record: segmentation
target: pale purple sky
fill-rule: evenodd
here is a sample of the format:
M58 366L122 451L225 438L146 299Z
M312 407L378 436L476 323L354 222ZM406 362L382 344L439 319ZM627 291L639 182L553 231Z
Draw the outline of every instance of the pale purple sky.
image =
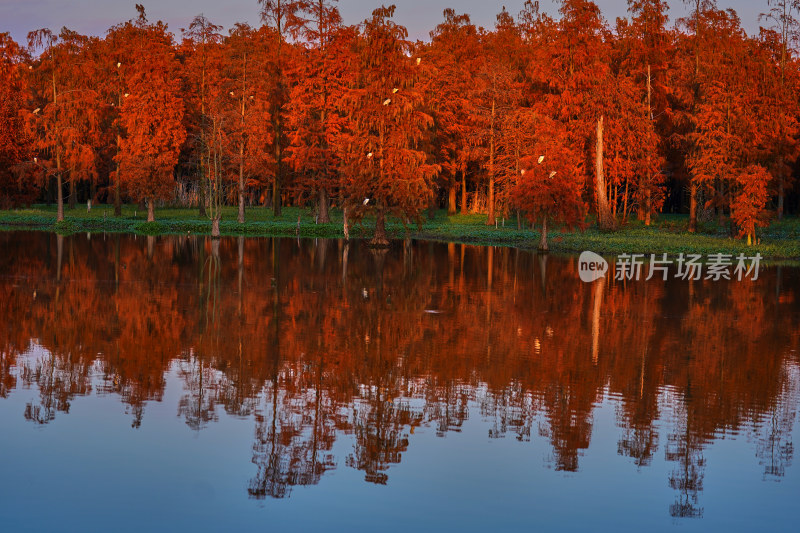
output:
M25 43L27 32L45 26L57 32L63 25L81 33L102 36L111 25L136 17L135 3L143 3L150 20L162 20L168 23L170 30L179 37L181 28L186 27L195 15L202 13L213 22L228 28L236 22L247 22L254 26L259 24L257 0L0 0L0 32L8 32L21 44ZM397 22L406 26L412 39L427 39L429 31L442 20L442 11L449 6L461 13L469 13L475 24L490 27L494 24L495 16L504 4L512 15L517 15L525 0L395 0ZM719 7L736 9L748 34L755 34L759 28L758 14L768 9L766 0L718 0ZM368 17L373 9L383 3L389 5L392 1L368 0L340 0L339 8L346 23L358 23ZM607 21L612 23L617 17L626 15L627 0L595 0L600 7ZM687 12L682 0L669 0L671 22ZM555 18L558 14L553 0L540 0L541 9Z

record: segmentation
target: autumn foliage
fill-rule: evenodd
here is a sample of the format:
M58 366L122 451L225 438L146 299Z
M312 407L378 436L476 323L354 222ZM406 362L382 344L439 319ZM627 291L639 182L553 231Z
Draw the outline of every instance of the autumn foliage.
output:
M4 206L40 201L59 203L143 201L152 204L193 205L218 224L221 205L238 203L241 223L248 205L270 205L277 216L283 204L311 206L319 223L328 223L332 206L346 211L350 223L372 215L379 221L375 242L384 241L381 228L389 214L412 224L426 208L447 207L449 213L485 213L489 226L509 217L541 227L544 223L581 225L596 218L602 227L613 228L637 218L647 224L661 212L689 212L689 229L713 218L730 225L731 235L755 237L757 224L796 209L798 197L794 186L800 143L800 68L792 46L798 29L796 2L780 0L766 5L760 33L749 36L735 12L710 1L690 2L687 16L671 22L665 0L630 0L628 17L609 23L593 1L559 0L556 17L542 12L538 2L528 1L517 15L501 9L493 28L478 28L467 15L448 8L426 42L410 42L406 28L394 21L394 6L382 7L357 26L344 23L334 0L260 0L261 27L238 24L227 31L201 15L194 18L177 40L162 22L149 22L141 5L136 19L112 27L104 38L41 29L30 33L27 50L2 34L0 184ZM553 154L536 164L542 150Z

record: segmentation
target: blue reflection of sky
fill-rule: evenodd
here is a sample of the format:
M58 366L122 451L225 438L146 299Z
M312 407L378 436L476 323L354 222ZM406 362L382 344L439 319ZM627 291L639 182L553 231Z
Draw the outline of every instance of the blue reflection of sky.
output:
M676 495L666 481L677 465L664 459L666 435L676 431L667 405L657 426L661 442L651 465L639 469L628 459L616 454L620 432L615 413L617 399L604 398L594 412L591 444L579 459L579 472L566 473L553 470L551 444L534 429L529 442L519 441L511 434L499 439L487 438L491 424L474 404L462 431L437 438L435 429L424 425L409 435L410 444L400 463L389 467L386 487L365 483L363 472L345 466L345 459L353 450L352 435L340 435L333 449L338 468L322 476L319 485L294 488L289 499L248 499L247 487L257 468L252 462L255 423L251 417L233 418L219 409L219 420L195 432L176 414L184 384L173 369L168 375L163 401L147 403L141 428L131 429L131 416L115 394L75 397L68 413L59 412L51 423L41 426L23 420L25 403L38 401L38 390L19 387L0 403L0 514L4 531L261 531L282 529L292 531L557 531L792 531L797 496L800 492L800 469L790 467L780 482L763 480L763 469L753 455L753 443L743 434L719 438L705 448L704 489L698 497L705 516L698 520L670 518L669 507ZM794 440L800 436L795 423Z
M102 35L112 25L134 17L136 13L133 0L1 0L0 5L0 32L9 31L18 42L24 42L28 31L42 27L57 30L63 26L87 34ZM510 13L517 14L525 0L507 0L492 2L481 0L394 0L397 7L396 21L408 27L412 39L426 39L430 30L442 19L442 11L449 7L470 14L476 24L491 28L498 10L505 4ZM161 0L154 2L138 0L144 5L151 20L165 20L173 32L180 33L180 28L187 27L192 17L202 12L214 22L227 28L238 22L247 22L253 25L259 24L257 0L230 0L223 2L216 0ZM767 10L767 0L719 0L719 8L732 8L737 11L748 34L758 32L758 13ZM357 23L368 17L373 9L383 3L379 0L342 0L338 3L346 23ZM627 0L596 0L606 19L612 23L617 17L626 16ZM671 20L686 14L686 8L681 0L669 0ZM558 15L554 0L540 0L542 10L552 15Z

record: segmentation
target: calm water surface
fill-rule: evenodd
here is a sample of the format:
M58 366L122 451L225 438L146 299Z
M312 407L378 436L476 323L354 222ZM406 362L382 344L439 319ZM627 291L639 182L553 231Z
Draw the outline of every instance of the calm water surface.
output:
M585 531L795 531L800 490L800 466L792 463L800 400L800 270L787 267L762 268L758 281L579 281L576 257L540 256L516 250L398 241L387 253L334 241L258 239L149 238L99 234L62 237L41 233L0 233L0 527L4 531L267 531L272 530L483 531L550 530Z

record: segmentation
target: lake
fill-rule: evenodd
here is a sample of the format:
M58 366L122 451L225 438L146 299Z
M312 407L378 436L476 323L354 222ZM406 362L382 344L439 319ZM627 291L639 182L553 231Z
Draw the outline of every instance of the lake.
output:
M795 531L800 490L800 466L793 463L800 402L800 268L762 264L756 280L665 279L616 280L580 281L577 256L540 255L515 249L407 241L378 252L357 241L171 237L1 232L0 245L0 521L5 531L261 531L280 528L295 531L512 531L537 529L547 531Z

